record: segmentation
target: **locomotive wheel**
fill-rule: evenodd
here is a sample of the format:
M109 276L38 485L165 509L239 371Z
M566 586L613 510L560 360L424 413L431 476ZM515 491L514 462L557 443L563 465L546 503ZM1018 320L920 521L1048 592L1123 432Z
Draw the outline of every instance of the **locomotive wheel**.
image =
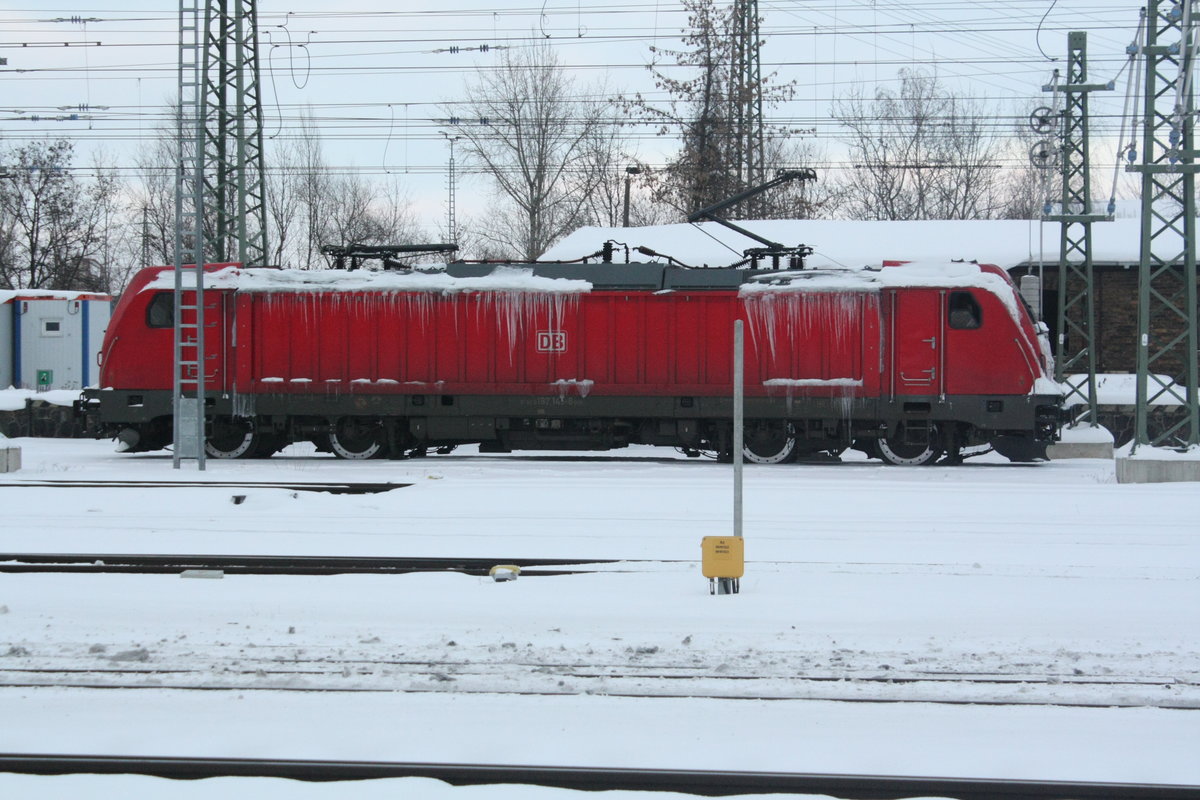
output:
M386 456L386 446L385 429L377 418L342 417L337 420L329 435L329 446L334 455L344 459L360 460Z
M933 464L941 454L942 450L937 443L935 432L931 431L926 441L915 443L905 442L904 429L900 426L895 437L882 437L877 440L877 448L879 455L885 463L900 466L921 466Z
M751 463L760 464L778 464L789 460L795 455L796 445L793 427L789 424L761 422L747 426L744 434L743 451L744 458Z
M205 443L205 450L208 455L215 458L230 459L254 457L258 451L259 438L253 420L227 417L217 417L212 420L209 434Z

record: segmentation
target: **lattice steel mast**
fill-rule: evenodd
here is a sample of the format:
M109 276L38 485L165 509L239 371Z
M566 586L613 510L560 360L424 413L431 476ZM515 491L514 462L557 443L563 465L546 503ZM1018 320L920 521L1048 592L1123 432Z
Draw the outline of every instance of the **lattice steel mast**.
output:
M445 134L449 147L449 156L447 176L447 187L448 191L447 206L447 241L452 244L458 244L458 232L456 218L456 186L457 180L455 154L455 143L461 137Z
M1197 391L1198 370L1195 175L1198 168L1194 143L1195 110L1192 77L1196 45L1194 24L1197 11L1195 0L1167 2L1148 0L1146 12L1145 74L1142 161L1127 168L1142 174L1142 217L1137 356L1137 391L1134 451L1143 446L1187 446L1200 444L1200 410ZM1185 413L1151 437L1148 422L1151 406L1164 402L1179 404Z
M1111 213L1093 214L1089 165L1088 98L1091 92L1112 90L1112 84L1087 84L1086 32L1070 32L1068 36L1068 62L1065 82L1044 86L1042 91L1061 92L1065 99L1061 120L1061 207L1058 214L1047 214L1044 220L1061 222L1058 288L1056 380L1069 386L1066 403L1076 396L1087 408L1087 420L1094 428L1097 424L1095 322L1092 246L1092 222L1112 220ZM1075 383L1066 382L1068 374L1083 374L1084 379Z
M180 36L177 83L179 103L179 121L175 188L173 398L173 467L178 469L184 459L195 459L200 470L205 469L204 435L205 431L204 332L203 284L204 242L203 154L204 124L202 57L203 51L200 9L196 0L180 0L179 11Z
M204 264L208 261L237 261L246 266L263 266L267 257L263 143L256 0L207 0L202 8L199 0L179 0L180 38L178 68L179 125L176 193L173 414L174 418L174 465L177 469L184 459L195 459L202 470L205 466L206 365L204 303Z
M765 144L760 47L758 0L735 0L733 8L733 53L730 88L733 161L737 169L737 190L741 191L766 183ZM746 205L746 217L760 217L764 209L764 201L761 195L749 200Z
M205 121L205 186L210 198L213 229L209 251L215 261L237 261L246 266L264 266L267 258L265 188L260 72L258 55L257 0L207 0L204 69Z

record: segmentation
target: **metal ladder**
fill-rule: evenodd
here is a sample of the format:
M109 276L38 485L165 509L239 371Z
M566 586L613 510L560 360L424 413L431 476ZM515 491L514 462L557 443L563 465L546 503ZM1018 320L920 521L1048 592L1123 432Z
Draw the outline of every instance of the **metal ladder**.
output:
M199 470L205 470L205 367L203 187L204 121L203 72L203 0L180 0L179 11L180 32L178 74L179 121L175 192L173 397L174 441L173 467L179 469L184 459L195 459Z

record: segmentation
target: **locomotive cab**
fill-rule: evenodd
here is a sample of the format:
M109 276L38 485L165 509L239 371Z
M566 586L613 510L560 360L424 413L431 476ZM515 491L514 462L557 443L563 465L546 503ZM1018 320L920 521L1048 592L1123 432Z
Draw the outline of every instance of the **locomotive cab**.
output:
M161 449L171 444L175 309L172 267L150 267L139 272L122 294L115 308L101 348L99 389L85 392L85 407L100 431L118 438L124 452L141 452ZM206 319L206 333L216 341L206 342L208 388L217 389L212 355L222 353L223 343L213 331L221 331L220 309L222 292L215 290L205 290L205 312L214 316ZM206 265L206 274L238 265L223 263ZM194 303L194 293L185 293L185 304Z
M970 265L941 286L911 285L931 282L932 278L918 267L910 277L899 271L890 275L884 303L893 337L887 363L889 394L893 410L886 428L877 437L860 442L859 448L892 463L915 464L932 463L945 452L953 460L964 448L987 444L1013 461L1044 460L1046 446L1057 439L1060 391L1049 377L1050 361L1039 340L1039 331L1007 274L992 265Z

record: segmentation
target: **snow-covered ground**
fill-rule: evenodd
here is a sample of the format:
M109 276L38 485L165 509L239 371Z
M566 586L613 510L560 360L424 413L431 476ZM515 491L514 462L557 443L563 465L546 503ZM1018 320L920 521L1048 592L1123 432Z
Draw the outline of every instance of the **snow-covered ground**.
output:
M509 584L458 574L190 579L173 576L0 574L0 751L578 765L1200 783L1200 495L1195 484L1116 485L1112 462L1091 459L1016 466L992 455L959 467L891 468L872 462L746 467L746 573L739 596L710 596L698 566L701 536L730 532L730 468L645 447L603 454L488 456L469 451L409 461L343 462L295 446L268 461L210 462L175 472L168 454L117 455L109 442L18 439L25 467L0 486L4 552L281 554L486 557L510 564L533 558L619 559L571 576L522 576ZM339 495L260 488L67 488L6 485L57 480L371 481L413 484L381 495ZM0 778L2 796L152 796L154 779ZM196 797L325 796L320 789L246 779L189 784ZM426 783L406 784L415 796L508 797ZM385 790L358 784L354 797Z

